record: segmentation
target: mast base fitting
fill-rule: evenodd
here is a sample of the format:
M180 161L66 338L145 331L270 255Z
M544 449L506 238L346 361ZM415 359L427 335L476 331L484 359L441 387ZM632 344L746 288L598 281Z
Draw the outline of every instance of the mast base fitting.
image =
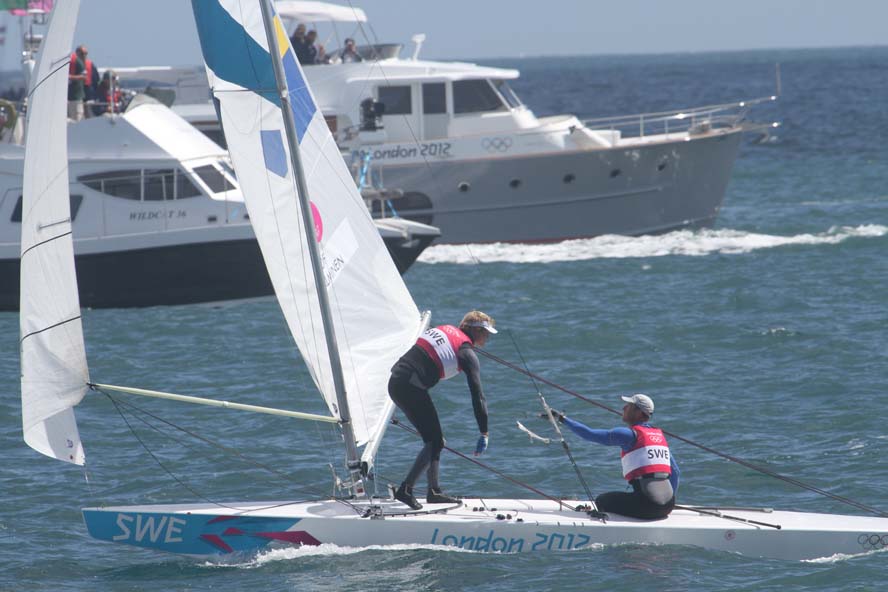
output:
M383 509L380 505L372 505L366 509L362 516L362 517L366 518L370 518L372 520L385 520Z
M598 510L590 509L585 512L592 518L599 519L603 523L607 523L608 515L604 512Z

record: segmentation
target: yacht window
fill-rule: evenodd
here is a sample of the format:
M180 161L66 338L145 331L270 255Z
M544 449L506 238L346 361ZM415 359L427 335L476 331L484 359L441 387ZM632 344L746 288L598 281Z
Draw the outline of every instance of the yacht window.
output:
M231 179L236 181L237 177L234 169L228 162L224 160L220 160L218 164L220 165L222 169Z
M141 200L142 179L140 170L120 170L86 175L78 177L78 181L88 187L105 194L126 199Z
M70 204L71 222L75 221L84 197L81 195L69 195ZM11 222L22 223L22 196L19 196L10 219Z
M499 96L487 80L475 79L477 80L461 80L453 82L454 113L459 114L503 110L507 109Z
M427 83L422 85L423 95L423 112L426 114L441 114L446 113L446 106L445 83Z
M144 170L144 201L156 201L171 200L174 198L173 189L173 181L174 173L172 169L167 169L163 170Z
M192 169L210 189L214 193L221 193L233 189L232 185L226 177L217 169L211 165L205 165Z
M177 168L175 177L176 197L178 199L200 196L202 194L185 172Z
M492 82L511 108L516 108L522 106L522 102L513 91L507 81L503 80L495 80Z
M380 86L378 89L378 101L385 105L385 115L412 114L411 97L411 86Z
M126 199L152 201L159 201L198 196L202 194L185 173L171 169L154 169L152 170L131 170L115 171L91 174L78 177L77 181L88 187L105 194ZM144 199L143 196L143 181L144 183Z

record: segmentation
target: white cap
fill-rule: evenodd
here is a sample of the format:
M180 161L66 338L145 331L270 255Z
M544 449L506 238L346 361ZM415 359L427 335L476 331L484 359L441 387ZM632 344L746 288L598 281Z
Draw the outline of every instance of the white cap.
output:
M629 396L621 396L622 401L633 404L638 408L649 416L653 414L654 410L654 403L649 396L642 394L636 394Z
M483 321L473 321L465 323L464 326L469 327L476 327L483 328L491 334L495 334L499 332L487 321L485 320Z

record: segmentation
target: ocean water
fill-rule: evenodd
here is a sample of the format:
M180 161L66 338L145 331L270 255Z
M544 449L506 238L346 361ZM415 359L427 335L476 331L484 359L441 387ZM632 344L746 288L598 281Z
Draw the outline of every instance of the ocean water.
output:
M773 64L781 63L782 99L753 116L784 123L766 144L744 143L715 229L638 238L606 237L553 245L483 245L431 247L405 278L420 308L433 309L435 322L454 322L469 308L488 310L505 330L487 345L490 352L512 361L525 357L531 371L616 408L619 394L646 392L657 402L656 422L672 432L844 496L888 511L888 466L885 462L888 408L888 148L888 48L489 61L523 70L515 90L540 115L570 112L586 117L664 110L773 94ZM132 403L275 468L276 474L182 434L159 433L127 415L128 425L107 398L92 394L76 409L89 463L86 471L44 458L23 445L20 427L16 314L0 313L0 376L5 386L0 403L0 436L4 460L0 478L0 590L105 590L606 590L655 587L662 590L882 590L888 573L886 552L801 562L762 560L680 546L617 545L559 554L496 555L418 547L355 549L328 547L274 550L229 563L186 559L93 541L87 534L78 510L92 505L299 497L332 488L328 464L342 465L335 432L309 423L151 401ZM273 300L266 299L228 304L83 312L92 379L324 413ZM579 496L582 489L558 448L532 443L514 427L517 418L546 431L531 418L539 411L531 381L489 360L481 360L492 423L487 462L550 493ZM683 469L680 502L852 513L853 509L735 465L676 441L672 449ZM435 395L449 445L466 452L473 446L476 430L465 385L455 379L436 388ZM523 491L454 457L444 457L442 481L450 493L490 497L526 495ZM594 493L622 488L617 452L571 438L570 444ZM409 435L392 429L381 449L378 470L384 481L399 481L419 446ZM615 427L617 417L546 387L549 403L595 427Z

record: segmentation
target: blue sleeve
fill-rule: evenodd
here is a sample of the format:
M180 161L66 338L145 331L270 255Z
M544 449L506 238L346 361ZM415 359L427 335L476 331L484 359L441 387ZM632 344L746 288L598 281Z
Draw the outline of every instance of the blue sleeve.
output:
M565 417L564 422L574 433L584 439L600 444L608 446L620 446L623 450L627 450L634 446L636 438L634 431L626 427L619 427L608 430L600 429L593 429L580 422Z

